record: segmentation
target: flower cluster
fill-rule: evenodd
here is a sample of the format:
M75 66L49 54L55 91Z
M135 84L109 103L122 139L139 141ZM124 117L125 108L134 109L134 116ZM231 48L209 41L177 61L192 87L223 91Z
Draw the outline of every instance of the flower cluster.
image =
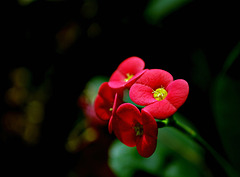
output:
M148 157L152 155L156 149L158 129L157 123L155 119L165 119L173 115L186 100L189 92L189 87L187 81L180 79L174 80L171 74L166 71L159 69L145 69L145 63L140 57L130 57L123 61L113 73L108 82L104 82L100 87L94 105L97 116L103 120L108 121L108 129L110 133L114 132L116 136L121 142L130 147L136 146L139 154L144 157ZM129 90L129 97L135 105L123 101L125 90ZM141 109L136 106L141 106Z

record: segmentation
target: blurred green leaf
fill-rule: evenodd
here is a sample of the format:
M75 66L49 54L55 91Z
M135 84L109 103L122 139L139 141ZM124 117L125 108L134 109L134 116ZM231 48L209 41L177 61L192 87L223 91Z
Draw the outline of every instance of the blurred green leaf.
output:
M239 109L240 101L240 80L234 79L226 74L227 73L235 61L236 61L240 54L240 43L238 43L233 49L228 56L223 66L222 71L216 79L213 86L211 95L212 97L212 101L213 111L216 122L217 127L224 147L227 154L230 160L236 168L240 168L240 155L239 151L240 147L240 143L239 139L240 135L240 131L239 127L240 121L240 113Z
M155 174L161 173L161 170L158 168L162 165L165 153L161 146L159 146L154 154L149 158L144 158L139 155L136 149L137 148L132 148L125 145L118 140L116 140L112 145L110 149L109 156L110 156L109 161L110 166L118 177L131 177L137 170L141 170L146 171L150 173Z
M223 143L223 145L229 157L236 167L240 167L240 155L239 151L240 147L240 143L239 139L240 135L240 131L239 127L240 121L240 113L239 109L240 101L240 81L235 80L229 77L230 76L223 75L225 76L219 76L216 81L214 87L212 91L213 106L213 110L220 136Z
M192 165L188 163L187 162L182 160L183 159L178 159L172 162L172 163L168 165L164 172L164 177L198 177L203 176L194 168L188 168Z
M158 22L171 13L184 5L192 1L190 0L151 0L147 6L144 13L144 16L149 23L154 24L158 23Z
M225 62L223 66L222 74L225 74L230 67L234 62L240 54L240 41L233 49L230 53Z

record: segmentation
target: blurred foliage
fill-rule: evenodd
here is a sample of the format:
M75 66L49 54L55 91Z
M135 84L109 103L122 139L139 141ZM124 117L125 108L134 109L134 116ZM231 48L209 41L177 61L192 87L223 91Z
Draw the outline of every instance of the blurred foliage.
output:
M238 126L240 115L239 109L240 107L240 82L239 78L232 77L228 74L229 70L233 69L233 65L238 61L239 63L240 55L240 43L238 43L236 47L232 50L225 62L222 71L216 79L213 85L212 92L212 106L217 127L224 147L229 158L233 164L236 168L240 167L240 155L239 151L240 147L240 142L239 138L240 134L240 130ZM235 72L238 73L238 70Z
M155 25L157 24L163 19L171 13L179 8L180 8L184 5L192 1L190 0L150 0L145 10L144 15L147 21L151 24Z

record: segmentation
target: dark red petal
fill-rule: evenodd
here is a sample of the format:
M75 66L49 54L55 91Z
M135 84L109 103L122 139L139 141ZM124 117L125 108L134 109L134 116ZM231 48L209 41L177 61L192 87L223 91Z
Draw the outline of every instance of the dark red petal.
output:
M109 120L112 113L110 110L110 109L112 106L112 104L111 104L100 96L101 95L97 95L96 99L95 100L94 106L96 114L100 119L105 120Z
M127 123L121 119L120 119L117 117L116 117L113 122L112 127L115 134L118 139L124 144L130 147L132 147L136 146L136 140L135 131L132 127L132 126Z
M157 144L157 140L158 128L157 123L151 114L142 109L142 116L143 134L142 136L137 137L136 144L138 152L141 156L146 157L150 157L154 152L156 148Z
M122 95L117 93L116 92L114 102L112 112L111 118L110 116L108 127L109 133L112 133L112 128L113 130L112 126L113 122L116 117L116 111L120 104L122 104L123 100L122 102Z
M168 93L167 97L164 99L167 99L177 110L180 106L184 105L183 104L186 100L188 96L189 91L189 87L188 83L184 80L183 79L179 79L170 83L166 89Z
M134 57L130 57L126 59L121 63L120 64L117 69L118 70L124 75L128 74L127 73L131 74L135 74L143 70L145 66L145 63L141 58L133 56Z
M130 89L129 94L129 95L132 101L137 104L143 106L148 105L157 101L153 96L153 93L151 92L155 91L150 87L149 86L135 83L135 85L134 83Z
M154 118L159 119L164 119L169 117L173 115L177 110L174 105L173 105L165 98L164 100L160 101L158 101L143 108L143 109L151 114Z
M169 83L173 81L173 78L171 74L166 71L159 69L153 69L146 71L137 81L136 83L148 86L155 90L158 88L165 87L165 88L167 87Z
M157 139L158 129L157 123L153 116L149 113L143 109L141 111L142 119L142 123L144 131L144 135L146 135L153 138L153 139Z
M152 115L142 109L141 113L142 113L143 132L143 134L142 136L137 138L136 145L138 151L141 156L146 157L150 157L154 152L156 148L157 142L158 127L156 122Z
M147 157L146 158L151 156L155 151L157 143L157 139L156 137L154 138L147 135L142 135L142 136L137 138L136 143L137 150L139 154L143 157Z
M128 103L123 103L125 104L121 104L118 108L116 112L117 116L127 123L132 125L133 122L137 121L141 121L140 116L141 118L141 116L140 112L138 108L132 104Z
M103 82L105 83L101 84L100 89L99 87L98 95L100 95L100 96L111 104L113 104L115 95L115 92L116 94L115 90L113 90L110 86L109 88L108 82Z
M134 126L136 122L138 122L141 116L140 111L133 105L129 103L125 103L121 105L120 105L117 110L116 112L116 116L112 123L113 129L114 132L117 138L123 143L128 146L133 147L136 145L136 135L135 131L133 127Z

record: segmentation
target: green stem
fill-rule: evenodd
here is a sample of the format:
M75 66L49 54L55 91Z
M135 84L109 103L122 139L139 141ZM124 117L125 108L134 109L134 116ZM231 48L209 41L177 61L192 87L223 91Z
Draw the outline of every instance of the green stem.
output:
M201 136L197 134L197 132L192 129L185 124L182 123L178 121L172 117L170 118L169 118L165 125L170 127L174 127L179 130L185 134L189 136L197 142L212 155L225 171L228 176L231 177L239 177L239 175L238 173L225 159L209 145Z

